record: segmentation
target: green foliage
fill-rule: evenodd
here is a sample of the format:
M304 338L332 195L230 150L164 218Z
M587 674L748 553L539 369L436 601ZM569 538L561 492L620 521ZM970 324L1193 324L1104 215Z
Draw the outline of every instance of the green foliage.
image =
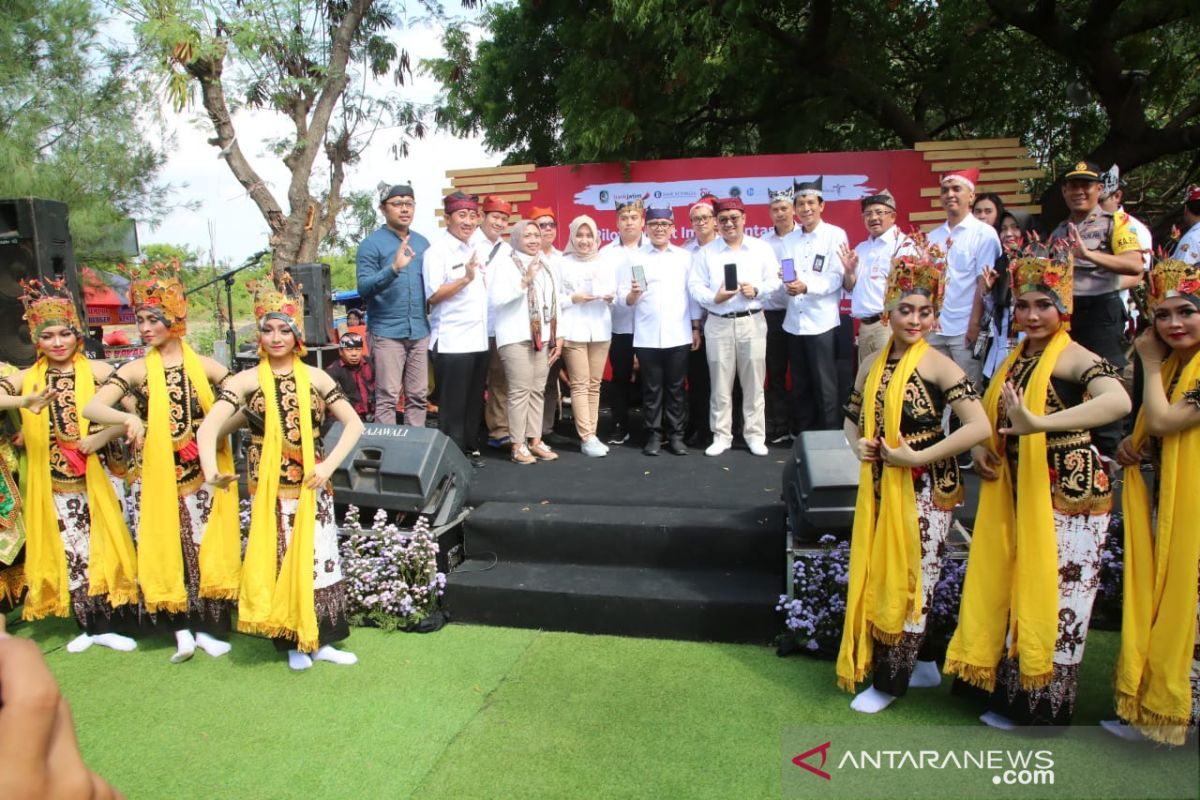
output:
M72 236L77 253L86 254L111 237L113 230L130 217L155 222L170 209L171 187L158 182L157 176L165 161L165 145L157 133L157 103L152 86L133 64L133 56L100 31L105 21L88 0L9 0L0 16L0 196L38 196L65 202L70 206Z
M485 17L486 35L474 45L466 30L451 28L442 37L446 55L421 64L444 88L434 117L439 125L460 134L482 132L490 150L509 153L507 161L549 164L742 154L895 148L923 140L1019 136L1048 168L1088 155L1130 170L1146 164L1156 192L1164 196L1200 172L1200 48L1200 6L1159 0L1113 0L1104 4L1077 0L992 0L821 0L714 3L709 0L612 0L583 4L566 0L523 0L490 8Z

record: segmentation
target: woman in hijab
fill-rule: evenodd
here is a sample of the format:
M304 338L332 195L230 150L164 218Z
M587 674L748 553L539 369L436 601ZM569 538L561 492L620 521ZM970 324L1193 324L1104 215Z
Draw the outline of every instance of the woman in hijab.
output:
M567 248L561 264L562 278L559 288L561 316L558 332L565 342L562 356L570 379L572 411L583 455L593 457L607 456L608 448L596 436L601 384L612 333L611 307L616 289L614 272L610 263L598 255L597 223L590 217L583 214L571 222Z
M497 349L508 381L508 419L513 461L519 464L532 464L538 460L551 461L559 457L541 439L544 390L549 367L561 356L563 345L557 329L559 281L551 264L542 260L540 231L531 220L520 220L513 227L509 238L513 248L512 258L494 266L494 274L489 283L489 304L495 321Z

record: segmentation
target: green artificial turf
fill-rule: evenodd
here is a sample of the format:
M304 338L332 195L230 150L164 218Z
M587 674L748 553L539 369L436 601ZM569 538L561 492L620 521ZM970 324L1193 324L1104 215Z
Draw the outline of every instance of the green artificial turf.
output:
M783 729L798 726L897 725L976 725L977 706L942 689L912 692L883 714L868 717L848 711L849 696L835 687L832 662L778 657L767 647L664 641L453 625L431 636L358 629L346 643L361 659L353 668L319 663L306 673L291 673L268 641L235 635L232 655L215 661L199 651L189 664L170 665L173 643L164 638L142 640L136 653L116 653L97 647L70 655L61 646L75 634L73 623L58 621L19 626L14 633L39 640L73 708L87 762L135 800L142 798L779 798L781 791L780 752ZM1085 660L1075 722L1088 725L1111 716L1111 672L1117 640L1113 633L1092 632Z

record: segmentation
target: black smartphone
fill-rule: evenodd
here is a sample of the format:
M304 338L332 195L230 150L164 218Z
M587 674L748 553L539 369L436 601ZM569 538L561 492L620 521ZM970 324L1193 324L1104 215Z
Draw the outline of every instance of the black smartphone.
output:
M737 267L737 263L728 263L724 265L724 289L736 292L738 288Z
M634 281L636 281L641 291L645 292L648 287L643 265L632 265L632 274Z
M812 271L817 272L822 272L825 260L825 254L819 254L815 256L813 263Z
M796 278L795 266L794 259L789 258L781 259L783 282L788 283L793 282Z

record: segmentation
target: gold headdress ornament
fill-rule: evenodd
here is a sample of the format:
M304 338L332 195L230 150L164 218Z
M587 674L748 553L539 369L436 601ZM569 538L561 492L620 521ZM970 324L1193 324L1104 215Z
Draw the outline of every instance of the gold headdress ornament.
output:
M20 282L24 292L21 298L25 311L24 318L28 323L32 342L36 345L43 330L51 325L60 325L73 329L78 339L78 347L82 347L82 328L74 302L67 289L65 279L44 281L37 279Z
M179 277L180 264L178 259L172 259L170 263L155 262L151 265L142 264L141 268L119 265L118 270L130 277L130 305L135 311L150 310L160 317L174 337L183 337L187 333L186 321L188 310L185 288Z
M249 281L246 286L254 295L254 314L259 327L267 319L280 319L287 322L296 338L298 355L304 356L307 352L303 339L303 328L304 312L302 286L295 283L291 275L285 272L276 284L270 281Z
M1069 316L1073 309L1073 256L1067 243L1063 240L1056 241L1050 247L1034 236L1008 248L1014 298L1031 291L1044 293L1051 297L1060 313Z
M930 243L926 234L914 231L907 236L912 246L912 252L893 257L884 296L884 308L888 311L893 310L905 295L920 293L930 298L936 312L940 310L944 294L945 251L938 245Z
M1165 300L1177 297L1184 297L1200 307L1200 262L1190 264L1177 257L1169 257L1160 249L1159 256L1149 274L1148 287L1148 299L1151 311ZM1176 241L1181 237L1178 228L1173 228L1171 237Z

